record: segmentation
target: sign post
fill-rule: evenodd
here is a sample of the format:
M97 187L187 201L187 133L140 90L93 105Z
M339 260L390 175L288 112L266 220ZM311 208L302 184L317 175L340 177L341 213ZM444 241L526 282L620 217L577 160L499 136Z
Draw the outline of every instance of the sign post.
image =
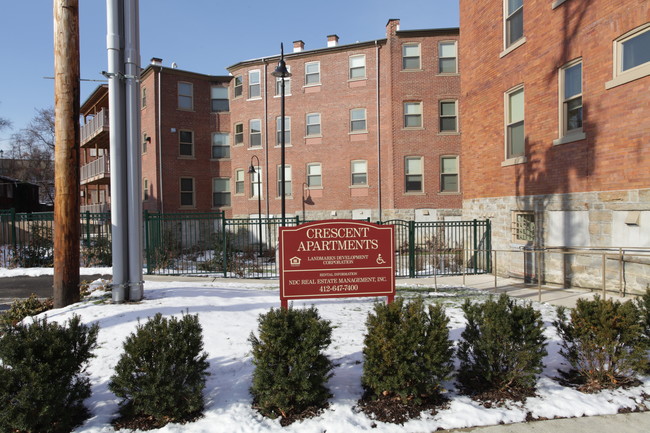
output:
M297 299L378 296L387 296L389 304L394 300L395 292L394 227L390 225L380 225L356 220L332 220L302 224L296 227L280 227L280 296L282 308L287 308L288 301Z

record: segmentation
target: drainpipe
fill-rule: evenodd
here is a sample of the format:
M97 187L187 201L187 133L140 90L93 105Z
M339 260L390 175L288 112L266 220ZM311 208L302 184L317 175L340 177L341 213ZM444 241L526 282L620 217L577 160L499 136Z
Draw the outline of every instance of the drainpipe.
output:
M157 133L158 141L157 145L158 159L158 178L159 186L158 193L160 205L160 213L164 213L164 205L163 182L162 157L162 146L163 142L162 135L162 102L161 98L162 66L160 66L158 70L157 95Z
M269 178L269 143L268 124L269 126L268 117L268 89L267 76L268 66L267 59L265 58L263 59L264 65L264 107L265 129L265 147L264 151L265 159L265 170L266 186L265 190L266 208L266 213L267 219L270 212L270 198L269 193L270 189Z
M378 190L377 194L378 206L378 220L382 221L382 189L381 178L382 180L381 169L382 160L381 157L381 134L380 111L380 63L379 50L380 48L377 40L375 40L376 54L376 110L377 132L377 180Z

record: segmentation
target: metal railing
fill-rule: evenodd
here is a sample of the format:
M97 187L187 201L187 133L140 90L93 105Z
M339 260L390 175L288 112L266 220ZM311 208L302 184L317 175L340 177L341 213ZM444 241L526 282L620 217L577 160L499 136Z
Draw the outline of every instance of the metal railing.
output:
M110 176L110 159L107 155L103 155L87 164L83 165L80 169L80 179L82 184L88 183L96 180Z
M80 127L80 140L81 146L93 138L99 133L103 131L108 131L109 125L109 115L107 109L103 109L98 113L88 122Z

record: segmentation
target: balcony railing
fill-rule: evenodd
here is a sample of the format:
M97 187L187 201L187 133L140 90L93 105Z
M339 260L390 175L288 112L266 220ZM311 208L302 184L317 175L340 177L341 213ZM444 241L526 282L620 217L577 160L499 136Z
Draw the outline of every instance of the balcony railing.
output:
M86 184L96 182L102 180L108 180L110 177L110 159L106 154L81 167L81 184Z
M84 205L80 206L80 212L83 219L86 212L95 213L105 213L110 212L110 204L106 203L97 203L99 204Z
M107 109L103 109L98 113L88 122L80 127L80 138L81 146L83 146L101 133L109 131L109 117Z

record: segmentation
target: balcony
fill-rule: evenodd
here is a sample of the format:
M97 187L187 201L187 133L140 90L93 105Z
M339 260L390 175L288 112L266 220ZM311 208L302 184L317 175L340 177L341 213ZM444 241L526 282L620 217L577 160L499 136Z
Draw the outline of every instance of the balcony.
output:
M109 117L107 109L103 109L98 113L88 122L80 127L80 147L95 147L103 149L109 149Z
M108 155L102 155L88 164L82 166L80 170L80 181L81 185L94 185L109 184L110 180L110 159Z
M98 204L84 205L80 206L81 217L84 218L86 212L93 213L106 213L110 212L110 204L106 203L96 203Z

